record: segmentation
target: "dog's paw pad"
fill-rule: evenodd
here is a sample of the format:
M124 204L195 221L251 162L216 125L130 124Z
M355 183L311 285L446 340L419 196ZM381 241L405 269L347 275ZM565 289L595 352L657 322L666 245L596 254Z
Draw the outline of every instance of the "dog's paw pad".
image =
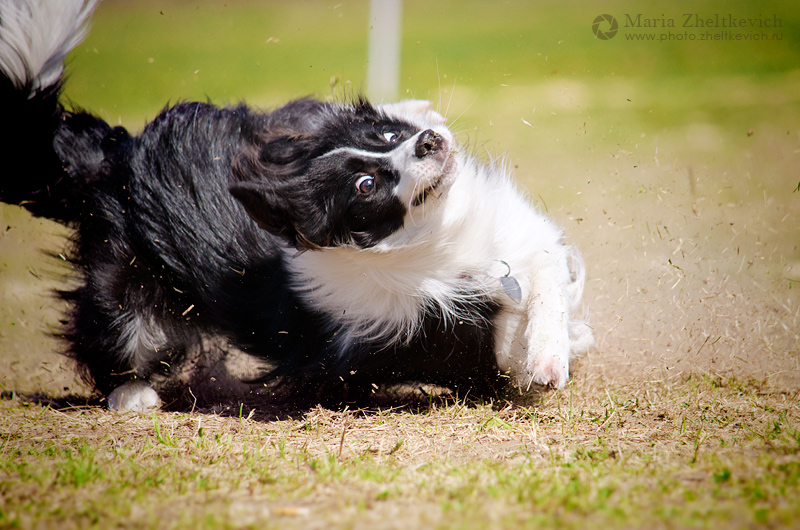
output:
M142 381L132 381L122 385L111 392L107 399L109 410L124 411L145 412L160 407L160 400L155 390L146 383Z

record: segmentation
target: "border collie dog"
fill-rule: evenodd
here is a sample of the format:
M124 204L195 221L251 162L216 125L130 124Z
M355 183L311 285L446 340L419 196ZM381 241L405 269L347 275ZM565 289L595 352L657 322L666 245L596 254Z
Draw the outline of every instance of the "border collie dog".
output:
M443 117L422 100L376 105L361 99L337 103L300 99L266 114L245 106L219 107L203 103L181 103L165 110L135 136L88 113L68 110L59 103L64 57L82 39L94 0L0 0L1 200L75 229L69 253L80 283L75 289L61 294L72 303L64 328L68 354L77 362L83 376L117 409L143 410L155 405L170 381L192 394L192 386L216 381L215 369L232 352L255 361L256 372L245 377L247 384L295 383L289 387L318 401L340 392L368 392L376 386L423 382L490 396L505 384L563 387L569 378L569 358L593 346L592 330L576 316L584 289L584 266L577 252L564 244L560 230L521 195L504 168L479 162L458 146Z

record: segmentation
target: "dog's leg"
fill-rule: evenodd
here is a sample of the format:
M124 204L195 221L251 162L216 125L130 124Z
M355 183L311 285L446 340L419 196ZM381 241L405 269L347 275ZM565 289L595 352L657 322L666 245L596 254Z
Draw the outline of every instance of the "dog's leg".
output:
M161 326L156 323L153 317L147 317L137 314L130 314L125 313L117 319L120 329L120 344L124 361L131 366L131 372L140 376L150 372L153 364L167 357L168 352L166 335ZM113 410L143 412L159 406L160 401L156 391L144 380L134 380L126 382L112 391L108 397L108 407Z
M79 370L89 383L108 397L108 408L119 410L143 410L158 405L158 396L146 381L151 375L176 349L168 343L165 328L152 317L124 311L115 311L112 303L104 307L97 303L96 297L87 295L89 289L77 290L77 299L66 334L70 341L70 354L79 364Z
M528 320L525 334L527 341L527 350L526 369L528 381L556 388L563 388L569 377L570 342L569 325L569 302L567 290L570 274L567 264L566 257L563 252L545 252L538 266L533 269L529 278L530 294L525 302Z
M594 344L594 334L592 328L584 321L575 318L580 309L585 283L585 267L580 253L574 248L568 247L567 252L570 281L566 288L568 299L570 316L569 331L571 355L576 356L582 355L592 348Z
M501 312L494 318L494 337L495 355L498 368L512 376L519 386L525 386L530 378L526 376L527 370L527 359L526 340L524 335L527 322L526 315L520 311L506 310Z

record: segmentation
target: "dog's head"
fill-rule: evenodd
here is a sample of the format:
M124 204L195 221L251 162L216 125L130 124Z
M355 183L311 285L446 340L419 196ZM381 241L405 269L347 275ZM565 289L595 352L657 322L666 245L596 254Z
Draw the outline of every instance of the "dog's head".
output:
M409 219L434 208L455 178L458 164L453 136L444 125L444 118L431 109L428 102L412 100L388 105L374 106L363 100L348 104L300 100L279 109L268 117L262 129L253 133L234 165L235 182L229 190L261 227L284 238L300 250L347 245L370 248L402 228Z

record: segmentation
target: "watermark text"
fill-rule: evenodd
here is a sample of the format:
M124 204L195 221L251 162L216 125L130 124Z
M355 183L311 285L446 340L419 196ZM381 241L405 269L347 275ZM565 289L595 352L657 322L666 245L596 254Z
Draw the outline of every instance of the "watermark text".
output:
M705 41L731 41L778 41L783 39L782 29L785 22L776 14L768 14L744 17L730 13L720 14L684 13L678 16L668 16L664 14L655 17L641 13L624 13L620 18L605 13L593 19L592 30L596 38L609 41L619 33L623 34L625 40L636 41L668 42Z

